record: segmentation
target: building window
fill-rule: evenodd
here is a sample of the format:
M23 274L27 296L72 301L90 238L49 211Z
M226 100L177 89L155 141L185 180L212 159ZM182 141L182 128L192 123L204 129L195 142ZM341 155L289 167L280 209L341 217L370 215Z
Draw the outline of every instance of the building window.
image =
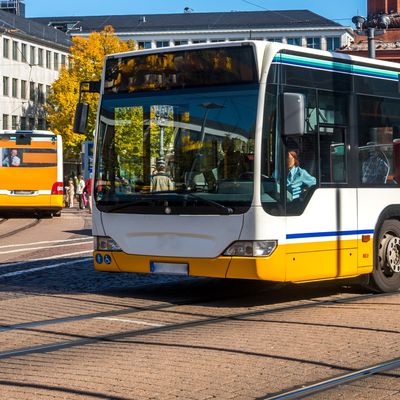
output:
M330 51L334 51L341 48L341 38L339 37L328 37L326 38L327 50Z
M30 100L32 101L36 101L36 97L35 84L34 82L30 82Z
M3 79L3 96L9 96L9 77L4 76Z
M42 67L44 66L44 52L42 48L38 48L38 65Z
M47 129L46 128L45 119L43 118L38 118L38 129L43 130Z
M66 55L63 55L62 53L61 58L61 64L62 66L66 66Z
M307 47L310 48L317 49L321 49L321 38L317 37L310 37L312 38L307 38Z
M8 59L9 57L9 39L5 38L3 38L3 57Z
M303 45L302 44L302 39L299 37L291 37L287 38L287 44L299 46Z
M139 50L144 49L150 49L152 48L152 44L151 41L139 41L138 44L138 48Z
M27 118L25 117L20 117L20 129L22 130L26 130L27 128Z
M28 62L27 55L27 45L24 43L22 43L21 46L21 61L26 63Z
M188 40L175 40L174 42L175 46L186 45L188 44Z
M201 43L205 43L207 42L206 39L200 39L196 40L193 40L192 43L195 44Z
M53 54L53 66L54 70L58 70L59 68L59 54L55 52Z
M168 41L157 41L156 43L156 47L159 48L164 47L168 47L170 44L170 42Z
M225 39L210 39L211 44L212 43L225 42Z
M50 95L51 87L52 86L46 85L46 101L47 101Z
M240 41L244 40L244 38L230 38L229 41Z
M47 50L46 53L46 68L51 69L51 52Z
M14 61L18 61L18 42L14 41L12 43L12 58Z
M44 92L43 88L44 90L44 85L42 84L38 84L38 101L40 104L44 104L45 100Z
M282 43L282 38L275 37L273 38L267 38L267 40L271 42Z
M30 46L30 64L32 65L36 65L36 48L34 46Z
M17 98L18 96L18 79L14 78L12 80L12 97Z
M3 125L2 125L4 130L10 129L9 128L9 115L5 114L3 114Z
M13 130L17 130L18 128L18 116L14 115L12 115L12 124L11 129Z
M33 130L35 127L35 118L31 117L29 119L29 124L28 128L31 130Z
M21 80L21 98L23 99L27 99L27 81L25 80Z

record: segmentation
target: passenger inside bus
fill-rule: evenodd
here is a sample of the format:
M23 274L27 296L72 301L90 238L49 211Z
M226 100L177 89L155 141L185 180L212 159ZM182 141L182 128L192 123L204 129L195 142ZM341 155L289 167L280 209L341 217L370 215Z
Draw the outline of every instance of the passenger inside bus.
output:
M15 167L20 166L21 160L19 156L18 155L18 150L16 149L11 149L7 155L3 158L2 163L3 166L8 166Z
M157 164L157 169L154 175L152 176L151 181L151 191L167 191L174 190L174 185L172 180L170 176L166 171L166 168L165 163L161 162Z
M297 152L292 150L287 153L287 167L288 171L287 178L287 185L288 199L289 201L294 200L299 198L303 192L307 190L310 187L316 185L316 178L311 175L304 169L299 166L300 165Z
M390 168L388 159L384 153L374 145L373 145L368 154L368 158L366 158L362 164L362 175L361 177L362 183L373 184L386 184L389 173Z

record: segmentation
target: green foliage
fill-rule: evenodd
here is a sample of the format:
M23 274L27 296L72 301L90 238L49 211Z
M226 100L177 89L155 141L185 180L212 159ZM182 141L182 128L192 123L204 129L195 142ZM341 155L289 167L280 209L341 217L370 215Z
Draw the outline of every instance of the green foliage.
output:
M76 159L81 150L81 145L84 140L93 140L93 132L95 127L96 115L99 97L98 94L84 94L83 100L89 104L90 111L87 130L84 135L74 133L72 128L76 105L79 100L79 90L80 82L85 81L93 81L100 80L102 72L105 55L115 53L127 51L133 49L133 43L123 41L116 36L114 30L111 26L106 26L103 31L91 33L88 38L78 37L74 37L69 62L69 67L61 70L59 77L53 84L46 108L49 128L54 132L63 136L65 159Z
M124 171L125 177L143 177L144 172L143 160L156 160L159 155L160 147L160 136L161 128L155 119L155 107L152 107L150 114L150 121L146 121L144 111L142 107L122 107L115 109L115 120L116 124L114 141L115 149L118 159L120 170ZM163 146L165 152L171 147L173 138L173 110L171 109L165 117L163 128ZM150 141L147 147L145 141ZM145 154L148 150L149 154ZM170 121L170 126L167 125Z

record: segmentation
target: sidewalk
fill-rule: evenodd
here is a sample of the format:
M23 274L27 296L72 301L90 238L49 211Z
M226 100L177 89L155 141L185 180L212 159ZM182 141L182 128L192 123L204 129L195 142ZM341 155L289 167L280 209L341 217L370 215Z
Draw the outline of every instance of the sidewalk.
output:
M62 214L74 214L79 213L91 215L91 213L89 213L89 209L87 208L83 209L79 209L79 207L74 207L70 208L68 207L64 207L62 210Z
M73 207L64 206L62 210L62 214L65 214L86 213L90 215L92 214L90 212L89 214L89 209L90 208L86 207L83 209L79 209L79 205L75 198L73 205Z

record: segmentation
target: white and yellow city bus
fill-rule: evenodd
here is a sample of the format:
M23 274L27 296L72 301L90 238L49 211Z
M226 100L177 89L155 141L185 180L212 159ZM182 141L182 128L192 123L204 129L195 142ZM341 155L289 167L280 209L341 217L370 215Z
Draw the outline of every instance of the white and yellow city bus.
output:
M4 130L0 132L0 155L1 159L0 170L0 215L21 212L39 216L52 215L60 215L63 204L63 160L61 136L57 135L48 131L34 130L27 131Z
M112 55L106 58L99 104L95 154L93 233L95 237L94 261L96 270L251 279L285 282L304 282L363 276L368 277L370 286L380 291L393 291L400 288L400 192L398 188L400 159L400 122L399 65L381 61L268 42L246 41L226 43L193 45ZM153 182L160 174L162 185L155 191Z

